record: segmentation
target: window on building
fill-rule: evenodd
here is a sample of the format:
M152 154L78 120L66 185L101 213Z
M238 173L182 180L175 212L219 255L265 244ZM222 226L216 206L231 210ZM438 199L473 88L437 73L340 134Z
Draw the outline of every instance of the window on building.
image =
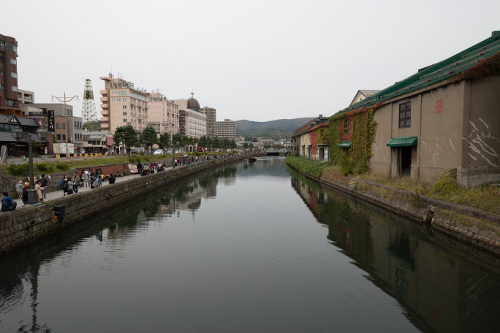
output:
M61 140L61 135L59 134L56 135L57 140Z
M62 140L66 140L66 136L64 133L62 136Z
M9 51L13 51L17 53L17 48L15 44L10 42L6 42L5 45L5 49Z
M128 112L123 112L123 116L124 114L126 117L127 113Z
M15 105L15 101L13 100L7 100L6 102L7 106L11 106L14 107Z
M127 96L127 91L119 91L118 95L121 96Z
M406 102L399 105L399 128L409 128L411 125L411 102Z
M127 102L127 99L125 98L123 98L123 102Z
M344 122L344 132L346 135L350 135L351 133L351 123L350 119L345 119Z
M0 49L5 49L5 42L0 40Z
M123 119L123 122L127 122L127 119Z
M12 58L11 57L10 62L11 64L16 65L17 64L17 60Z
M56 123L56 129L60 129L61 127L61 123Z
M5 89L4 85L2 84L1 83L0 87L3 92Z
M11 72L11 77L13 78L17 78L17 73L13 72Z
M18 87L17 86L13 86L11 87L13 92L14 92L18 91Z
M123 105L123 109L127 109L127 105Z
M62 129L65 129L66 125L65 127L66 124L64 123L60 124L62 125Z
M113 94L117 94L117 91L113 90L112 93Z
M2 76L4 76L4 71L2 70L0 70L0 76L4 77Z
M112 102L116 102L116 99L114 98L112 98Z
M121 98L117 98L117 102L121 102Z

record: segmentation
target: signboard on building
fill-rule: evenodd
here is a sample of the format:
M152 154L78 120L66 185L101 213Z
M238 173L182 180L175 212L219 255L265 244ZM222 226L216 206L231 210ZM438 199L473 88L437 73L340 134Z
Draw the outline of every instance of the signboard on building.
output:
M55 130L55 125L54 110L48 110L48 131L49 133L53 133Z

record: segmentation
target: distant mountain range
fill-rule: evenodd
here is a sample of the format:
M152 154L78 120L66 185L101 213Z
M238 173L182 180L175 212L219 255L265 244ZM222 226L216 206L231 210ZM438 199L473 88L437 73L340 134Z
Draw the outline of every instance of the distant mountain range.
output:
M295 130L313 119L314 118L296 118L294 119L282 119L264 122L260 122L245 120L240 120L236 121L236 136L242 136L263 137L276 139L283 138L287 138L291 136Z

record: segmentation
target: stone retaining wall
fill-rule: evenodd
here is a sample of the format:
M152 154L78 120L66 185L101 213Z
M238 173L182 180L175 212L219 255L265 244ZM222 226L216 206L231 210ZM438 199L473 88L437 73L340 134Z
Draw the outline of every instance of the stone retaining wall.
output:
M495 222L499 222L499 216L468 207L417 196L413 193L392 188L382 185L364 181L363 182L362 190L357 181L353 181L349 184L335 181L322 177L318 178L310 176L288 164L292 168L306 177L339 191L358 198L364 201L420 224L429 223L436 230L474 247L500 257L500 228L494 226L478 220L480 218ZM386 191L391 191L389 199L380 195L371 187L381 187ZM461 218L454 218L453 214L447 214L445 210L451 210ZM411 201L421 208L410 205Z
M199 164L157 173L147 176L135 178L103 187L51 200L38 205L24 207L15 211L0 213L0 255L1 255L42 238L70 225L84 221L105 210L110 209L129 200L134 200L139 196L161 188L173 183L181 179L220 165L246 159L249 156L239 156L231 158L210 160ZM64 206L65 216L63 220L58 220L55 216L54 210L55 206Z

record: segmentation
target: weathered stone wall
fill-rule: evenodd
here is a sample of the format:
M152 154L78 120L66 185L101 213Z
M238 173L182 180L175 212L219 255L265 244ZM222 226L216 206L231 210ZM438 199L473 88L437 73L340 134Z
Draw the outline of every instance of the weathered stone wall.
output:
M500 228L494 226L481 221L479 219L500 223L499 216L472 208L419 196L415 193L394 189L386 186L362 180L353 180L349 182L335 181L322 177L318 178L312 177L297 169L293 169L305 176L329 187L361 199L364 201L420 224L428 223L434 229L474 247L500 257Z
M171 184L181 179L219 165L245 159L249 156L239 156L231 158L211 160L198 164L157 173L147 176L135 178L103 187L51 200L35 206L26 206L22 209L0 214L0 255L42 238L61 229L73 224L86 221L101 212L130 200L134 200L140 195L165 188L165 185ZM65 217L62 221L55 218L54 207L64 205Z

